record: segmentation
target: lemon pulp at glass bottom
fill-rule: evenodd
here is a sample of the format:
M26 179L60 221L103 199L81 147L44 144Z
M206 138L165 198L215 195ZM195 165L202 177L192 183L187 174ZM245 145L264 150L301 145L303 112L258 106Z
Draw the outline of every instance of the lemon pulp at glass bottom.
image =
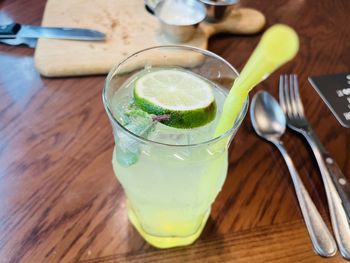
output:
M129 220L143 238L154 247L161 248L168 248L189 245L193 243L200 235L208 219L210 212L210 207L216 196L221 189L225 179L228 164L227 159L227 149L217 154L217 158L204 161L198 156L203 156L207 149L205 147L197 152L192 149L189 163L185 162L188 172L184 172L184 167L183 160L167 159L164 152L155 152L151 155L140 155L138 162L128 167L124 167L119 164L116 158L116 152L117 148L115 148L113 158L113 168L118 179L123 186L128 200L127 209Z
M189 236L183 237L176 236L172 237L166 237L154 236L149 234L144 231L136 215L133 211L129 203L128 202L127 209L128 217L133 226L134 226L140 235L150 244L155 247L162 249L189 245L193 243L201 234L210 214L210 210L205 214L201 223L197 231ZM178 225L177 228L181 228L181 225ZM187 226L184 227L187 228Z

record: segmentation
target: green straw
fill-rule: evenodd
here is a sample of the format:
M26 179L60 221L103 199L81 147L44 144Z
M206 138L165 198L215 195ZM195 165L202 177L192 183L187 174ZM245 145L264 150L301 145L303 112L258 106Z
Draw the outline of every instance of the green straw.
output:
M224 103L223 111L215 131L214 138L224 133L233 126L248 94L253 88L275 70L287 62L294 58L299 48L299 40L295 31L291 28L285 25L277 24L268 29L263 35L258 45L241 72L240 76L235 81Z

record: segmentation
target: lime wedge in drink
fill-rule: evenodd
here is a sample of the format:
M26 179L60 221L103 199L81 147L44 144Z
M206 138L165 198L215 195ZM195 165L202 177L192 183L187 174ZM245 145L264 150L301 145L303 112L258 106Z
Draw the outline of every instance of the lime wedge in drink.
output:
M160 69L151 71L143 75L136 81L134 89L134 97L136 105L148 113L158 115L169 115L169 118L161 121L163 124L177 128L193 128L202 126L210 122L215 118L216 110L216 105L215 98L212 91L212 84L200 77L184 70L176 69Z

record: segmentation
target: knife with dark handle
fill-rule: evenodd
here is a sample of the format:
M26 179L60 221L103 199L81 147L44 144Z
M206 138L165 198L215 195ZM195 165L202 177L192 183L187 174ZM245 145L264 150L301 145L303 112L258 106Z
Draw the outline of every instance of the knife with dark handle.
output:
M303 134L309 143L313 145L312 150L314 151L315 157L319 165L321 171L321 167L325 166L327 169L341 200L342 205L345 211L349 224L350 222L350 187L348 179L344 175L339 167L336 162L325 148L312 128L308 128L308 131Z
M322 154L324 160L327 168L340 197L342 201L342 204L346 212L347 218L348 216L348 220L350 223L350 186L348 181L335 161L329 154L326 150Z
M39 26L23 25L16 23L5 25L0 26L0 39L25 38L47 38L62 39L79 40L96 41L100 41L105 39L105 34L98 31L88 29L78 28L54 27L43 27Z
M4 25L0 26L0 37L3 38L3 37L10 38L15 38L17 34L21 27L20 24L14 23L6 25Z

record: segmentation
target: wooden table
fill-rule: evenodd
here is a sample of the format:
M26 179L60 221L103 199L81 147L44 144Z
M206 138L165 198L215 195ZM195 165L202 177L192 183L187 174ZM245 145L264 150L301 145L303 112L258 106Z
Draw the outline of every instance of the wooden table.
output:
M112 171L111 162L113 139L110 125L102 105L101 92L105 76L51 79L41 78L33 66L33 50L23 47L10 47L1 45L0 53L0 262L119 262L342 262L341 256L325 260L314 254L305 228L286 166L275 148L259 139L253 132L248 115L234 140L231 148L229 173L224 187L213 205L210 219L200 239L190 247L167 250L157 250L145 243L127 221L124 194ZM278 76L283 73L297 73L300 79L301 93L307 114L314 128L345 174L350 178L350 130L342 128L307 81L307 76L345 72L350 70L350 29L349 25L350 1L307 1L303 0L267 1L243 0L241 5L257 8L267 15L268 24L285 23L294 27L300 35L301 49L296 59L274 74L255 90L265 89L277 96ZM329 224L329 218L325 197L317 166L300 137L288 132L284 139L301 175L317 206ZM212 38L209 49L223 56L240 70L261 36L235 36L223 35ZM45 1L41 0L0 0L0 24L12 19L23 23L40 24Z

